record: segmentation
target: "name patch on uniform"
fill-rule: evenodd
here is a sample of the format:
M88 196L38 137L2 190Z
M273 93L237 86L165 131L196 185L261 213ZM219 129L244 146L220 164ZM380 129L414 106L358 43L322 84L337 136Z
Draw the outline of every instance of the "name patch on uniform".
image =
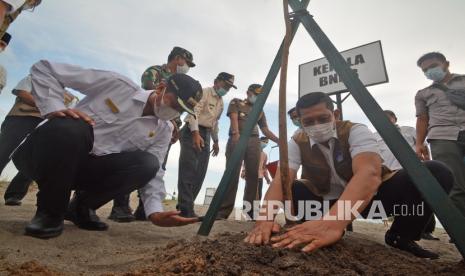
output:
M105 99L105 101L106 104L110 109L113 113L119 113L119 109L118 108L110 98Z

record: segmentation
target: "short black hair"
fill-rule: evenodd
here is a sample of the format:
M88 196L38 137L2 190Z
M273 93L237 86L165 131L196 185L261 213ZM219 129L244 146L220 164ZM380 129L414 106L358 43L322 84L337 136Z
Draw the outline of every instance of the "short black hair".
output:
M287 113L289 116L295 111L296 111L296 108L294 107L290 109Z
M394 118L395 118L396 122L397 120L397 118L394 112L390 110L384 110L384 112L385 114Z
M423 62L430 59L437 59L443 62L447 61L445 56L442 53L438 52L430 52L423 55L419 58L417 62L417 66L420 67Z
M296 105L296 109L299 116L301 115L300 113L300 109L304 108L308 108L317 105L321 103L325 103L328 109L332 111L334 111L334 105L332 100L326 93L320 92L313 92L303 96L297 101Z

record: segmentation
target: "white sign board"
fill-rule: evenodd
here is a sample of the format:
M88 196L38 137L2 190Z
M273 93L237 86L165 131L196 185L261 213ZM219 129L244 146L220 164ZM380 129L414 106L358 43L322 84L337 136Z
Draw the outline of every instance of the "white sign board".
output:
M341 52L342 55L350 66L357 72L358 76L364 85L367 86L388 82L388 78L383 55L381 43L379 40L371 43ZM326 58L322 58L310 62L299 65L299 97L312 92L324 92L330 94L334 94L340 92L347 91L346 87Z

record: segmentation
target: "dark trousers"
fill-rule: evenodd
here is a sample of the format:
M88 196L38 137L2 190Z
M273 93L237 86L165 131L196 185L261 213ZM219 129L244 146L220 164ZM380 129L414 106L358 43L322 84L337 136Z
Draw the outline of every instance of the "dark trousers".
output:
M10 160L10 155L27 135L35 129L35 128L42 120L41 118L30 116L7 116L1 126L0 141L0 175ZM11 198L22 199L27 193L29 185L33 182L31 178L25 176L20 170L12 180L7 188L4 196L5 200Z
M130 193L127 194L119 195L113 199L113 207L129 207L130 209ZM166 166L169 154L172 144L170 144L167 151L163 164L161 165L161 169L166 171ZM138 190L138 195L139 199L138 208L142 208L143 210L143 203L140 196L140 192Z
M464 161L465 153L465 143L456 141L442 140L429 140L431 147L431 151L433 159L440 161L446 164L453 173L455 180L454 184L450 192L450 197L452 201L455 205L461 212L465 217L465 165Z
M39 189L37 200L38 211L45 212L52 216L62 218L68 206L71 190L76 190L80 192L80 203L92 209L97 209L118 195L126 194L146 184L150 179L154 177L159 168L159 164L157 158L149 153L140 151L117 153L101 156L94 156L89 154L93 146L93 128L83 121L69 118L55 118L33 131L30 136L14 155L13 160L16 166L24 173L38 183Z
M424 231L433 214L431 209L423 199L421 195L407 174L406 170L399 170L393 177L382 183L377 193L372 200L361 214L365 218L367 217L375 199L381 202L387 216L394 216L394 221L391 226L390 231L395 234L407 239L419 240L423 231ZM444 164L434 161L428 161L424 163L435 177L445 191L449 192L452 187L454 179L452 173ZM322 198L312 193L301 183L295 182L292 188L294 209L298 211L298 201L304 201L311 200L323 202ZM402 206L408 206L408 214L402 214ZM424 204L423 212L418 212L420 204ZM335 203L335 201L331 201L330 205Z
M249 202L252 207L248 214L253 219L253 201L258 200L258 171L260 160L260 151L261 153L260 142L258 136L251 136L248 141L247 147L245 155L240 159L244 161L246 173L246 182L243 200L245 202ZM220 218L228 218L232 211L233 210L236 196L241 168L240 164L234 171L228 185L228 191L219 211L218 216ZM230 166L229 162L233 151L236 145L229 138L226 151L226 167Z
M178 209L184 212L190 213L194 213L194 202L201 188L205 178L208 167L210 152L210 147L211 131L210 129L199 126L199 132L204 141L204 147L200 152L193 147L193 143L192 132L186 124L181 130L180 135L180 145L181 147L179 159L178 180Z

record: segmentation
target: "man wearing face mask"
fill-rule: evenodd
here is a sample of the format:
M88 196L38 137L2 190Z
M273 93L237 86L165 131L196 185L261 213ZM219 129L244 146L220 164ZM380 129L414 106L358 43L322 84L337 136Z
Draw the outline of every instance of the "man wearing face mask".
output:
M185 111L194 114L193 109L202 96L201 84L185 74L175 74L168 79L166 83L155 91L145 91L126 77L113 72L91 69L86 69L73 65L57 63L42 60L32 66L33 95L37 106L43 116L49 119L31 133L13 154L13 162L20 171L37 182L39 187L37 198L37 211L33 219L26 227L26 234L40 238L51 238L61 234L65 217L81 229L96 231L104 231L109 227L99 220L95 213L97 209L118 195L125 194L139 188L148 219L158 226L178 226L194 222L198 220L180 217L178 212L163 212L162 201L166 193L162 181L165 170L159 170L171 140L173 125L170 121ZM72 109L66 109L63 103L63 96L66 86L87 95ZM71 189L76 191L73 200L69 203Z
M257 123L254 127L248 142L246 150L241 162L243 161L246 171L246 182L243 200L253 205L253 201L258 200L258 173L261 149L260 144L258 126L265 136L276 143L280 141L274 133L269 130L264 112L261 112ZM258 95L262 93L262 86L259 84L252 84L248 87L247 94L247 99L243 100L235 98L230 102L227 113L230 118L230 123L229 138L226 150L226 166L229 166L229 160L238 141L243 128L252 109ZM236 196L241 167L239 165L233 173L228 187L228 191L217 216L220 219L227 219L233 210ZM250 218L253 218L253 210L249 210L248 214Z
M141 78L141 87L146 90L155 90L161 83L165 82L171 76L176 73L186 74L190 67L195 67L195 63L193 61L193 55L188 51L180 47L174 47L168 57L168 63L161 65L154 65L145 70ZM130 205L130 194L126 194L115 198L111 212L108 218L117 222L130 222L136 220L146 220L145 212L140 197L138 206L133 215ZM176 142L178 138L178 131L182 124L181 120L178 117L172 120L175 127L173 131L172 144ZM171 146L170 144L163 163L161 168L166 171L166 164Z
M432 215L432 210L425 204L421 195L405 171L392 172L383 166L376 140L372 132L364 125L350 122L336 120L333 102L327 94L320 92L314 92L303 96L298 100L296 107L304 131L292 137L289 143L289 178L293 181L292 196L294 210L302 216L302 222L296 226L287 229L286 233L271 239L274 247L284 247L291 248L303 244L303 252L310 252L322 247L330 245L341 239L345 228L354 220L354 213L349 217L346 212L349 208L355 210L364 218L371 214L372 204L381 205L386 214L378 213L380 215L395 215L394 222L385 235L385 241L388 245L408 252L422 258L437 258L438 255L420 247L415 241L420 239L422 231ZM279 226L272 220L266 220L276 215L271 206L264 206L263 215L245 241L256 244L269 243L272 232L279 232ZM440 162L428 161L424 163L447 193L451 187L453 180L450 170ZM266 201L283 199L280 171L279 169L265 197ZM315 215L315 209L321 212L325 204L331 206L327 214ZM400 206L409 208L407 214L402 214L396 210ZM302 166L302 180L296 180L296 173ZM423 213L412 211L420 206L424 206Z
M194 210L194 202L202 186L208 167L210 152L210 139L214 141L212 152L212 156L217 156L219 152L218 136L219 128L218 123L224 107L223 101L222 97L226 95L231 88L238 89L234 84L234 75L222 71L215 79L213 87L203 88L203 97L194 109L196 116L188 115L185 119L186 125L180 130L180 138L181 150L179 159L178 182L178 189L179 193L177 209L181 211L181 215L185 217L196 217Z
M415 99L417 121L416 125L417 137L416 152L420 159L428 160L427 147L423 144L427 136L431 148L432 159L444 162L452 171L455 178L455 182L450 194L451 199L465 217L465 165L463 161L465 154L465 110L462 108L465 103L465 98L459 98L459 102L455 103L453 98L450 98L449 89L455 90L465 96L465 76L450 73L449 68L449 63L443 54L436 52L432 52L424 55L417 61L417 65L421 68L427 78L433 81L433 84L417 92Z
M298 128L295 132L294 134L302 130L301 123L300 125L300 120L296 111L295 106L288 111L288 115L292 122L294 126L296 126Z

